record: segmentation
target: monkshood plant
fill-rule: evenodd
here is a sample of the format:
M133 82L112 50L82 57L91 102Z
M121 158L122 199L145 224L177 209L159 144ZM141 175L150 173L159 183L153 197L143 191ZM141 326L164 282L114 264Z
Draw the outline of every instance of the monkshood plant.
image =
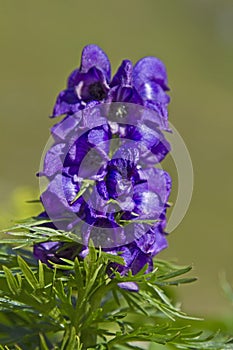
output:
M0 349L39 349L43 350L100 349L144 349L154 343L160 344L162 348L197 349L233 349L233 344L230 338L221 334L205 333L189 326L193 318L186 315L173 300L170 287L192 282L196 279L184 276L192 267L180 267L168 262L157 259L157 254L167 247L166 226L171 188L171 179L168 173L161 168L161 162L172 149L163 132L170 132L167 108L169 100L166 68L160 60L154 57L144 57L133 66L129 60L124 60L112 78L110 63L105 53L97 45L88 45L83 49L80 67L69 75L66 89L58 94L51 118L62 116L60 121L52 127L50 140L47 144L42 166L38 173L41 191L40 202L44 208L39 215L17 223L7 230L7 234L2 241L0 257Z

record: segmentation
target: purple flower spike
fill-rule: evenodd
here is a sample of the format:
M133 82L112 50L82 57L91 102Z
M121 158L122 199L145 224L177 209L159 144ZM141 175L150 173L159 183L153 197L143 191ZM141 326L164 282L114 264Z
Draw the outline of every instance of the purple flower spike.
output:
M169 174L155 166L164 159L170 150L170 146L161 130L169 131L167 107L170 101L166 69L162 61L154 57L145 57L133 65L130 60L123 60L115 75L111 78L111 67L107 55L97 45L89 45L83 48L80 66L73 71L68 78L66 89L59 93L53 111L52 117L64 115L64 118L51 129L53 144L45 155L44 166L38 175L46 177L49 183L41 195L41 200L45 208L45 216L51 219L50 227L72 232L77 235L80 243L46 242L35 245L34 256L51 267L51 262L62 264L61 258L73 259L77 257L82 260L88 252L88 247L90 240L104 251L114 255L120 255L124 261L123 265L111 262L106 270L110 277L114 279L114 270L118 271L122 276L127 275L130 270L135 275L147 264L147 273L153 270L153 257L167 247L166 231L166 214L171 187L171 180ZM119 287L136 292L138 288L137 284L130 282L119 283Z

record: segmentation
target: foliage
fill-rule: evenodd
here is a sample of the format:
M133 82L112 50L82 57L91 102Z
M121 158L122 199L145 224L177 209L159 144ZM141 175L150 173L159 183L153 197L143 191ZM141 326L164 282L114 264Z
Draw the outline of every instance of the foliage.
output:
M44 221L31 219L16 225L9 230L14 239L8 237L0 241L3 243L0 255L1 270L0 275L0 349L46 350L97 349L101 350L114 349L142 349L138 342L147 342L165 345L180 349L233 349L233 343L229 337L218 334L205 334L190 327L191 318L184 313L170 300L168 287L191 282L196 279L182 276L190 271L191 267L179 267L173 264L160 260L155 260L155 268L153 272L145 274L146 267L134 276L130 273L126 276L122 276L116 271L112 271L112 277L106 272L110 262L123 263L123 259L119 256L112 255L90 246L88 255L82 260L75 259L74 261L64 259L60 265L53 264L53 269L41 263L37 264L29 247L36 243L47 240L59 240L70 244L76 242L76 236L70 233L39 226ZM140 292L134 292L121 288L118 283L131 282L137 283ZM181 318L184 322L180 323Z

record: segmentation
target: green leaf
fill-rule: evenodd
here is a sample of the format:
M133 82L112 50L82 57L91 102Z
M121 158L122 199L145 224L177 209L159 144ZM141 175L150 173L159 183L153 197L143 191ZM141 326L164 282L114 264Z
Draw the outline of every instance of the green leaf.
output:
M38 271L39 277L39 288L44 288L45 284L44 270L42 262L39 259L38 267L39 267Z
M81 350L82 348L82 344L80 344L80 340L76 333L75 327L71 327L73 328L67 330L67 332L65 332L61 346L61 350L75 350L73 349Z
M78 338L76 335L76 331L74 327L72 327L71 330L69 340L66 346L66 350L71 350L75 349L77 344ZM78 347L79 349L79 346Z
M76 283L79 293L81 293L83 289L84 285L83 272L83 268L82 268L80 263L78 259L79 258L75 258L74 265L75 277ZM82 297L80 294L80 298Z
M120 256L121 252L119 252L119 255L114 255L109 253L103 252L101 252L101 256L103 257L105 261L114 262L124 266L125 264L125 263L124 259Z
M17 301L12 298L12 299L9 297L2 298L4 297L0 297L0 309L5 310L19 310L21 311L34 313L35 311L31 309L30 305L28 305L22 302Z
M82 179L82 183L83 182L79 191L75 197L70 203L71 204L72 204L82 196L88 188L92 185L94 185L95 181L94 180L90 180Z
M5 266L3 266L3 270L6 276L8 286L12 294L18 294L21 286L19 284L17 280L14 276L10 269L9 269Z
M84 260L74 260L62 259L63 265L54 265L56 269L51 269L40 262L36 267L31 253L23 249L19 250L21 257L16 258L16 253L12 250L3 249L0 253L0 261L5 266L0 273L0 341L4 350L8 347L12 350L20 344L24 350L31 350L33 343L33 349L70 350L83 348L80 339L86 334L98 335L98 344L91 343L92 348L97 350L134 349L141 347L135 345L135 341L147 341L170 346L177 349L213 349L218 350L233 349L233 344L230 339L221 334L206 336L196 331L198 327L195 322L195 333L192 326L188 331L187 315L175 307L173 301L168 297L167 292L163 287L192 282L194 278L186 278L182 275L189 272L192 267L180 267L166 261L156 260L155 265L155 270L146 274L147 265L135 275L130 272L124 276L115 270L111 279L105 271L111 261L124 265L124 261L120 255L113 256L95 248L90 241L89 253ZM71 233L40 226L41 221L35 220L18 224L15 230L15 240L21 244L30 244L44 240L59 240L77 244ZM139 292L135 293L119 288L118 283L128 281L137 283L139 287Z
M19 266L21 269L23 273L25 278L27 281L31 286L34 290L38 288L40 285L36 278L34 273L22 257L18 256L18 262Z
M40 341L40 347L41 349L39 350L49 350L48 346L47 345L46 341L42 333L39 333Z

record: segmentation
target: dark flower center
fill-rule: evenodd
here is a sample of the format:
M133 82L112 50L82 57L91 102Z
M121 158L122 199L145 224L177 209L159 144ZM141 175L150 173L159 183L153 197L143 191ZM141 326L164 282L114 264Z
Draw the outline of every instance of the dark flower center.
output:
M100 82L96 82L92 84L91 84L88 89L90 95L94 100L98 100L98 101L102 100L106 97L106 93L102 86Z

